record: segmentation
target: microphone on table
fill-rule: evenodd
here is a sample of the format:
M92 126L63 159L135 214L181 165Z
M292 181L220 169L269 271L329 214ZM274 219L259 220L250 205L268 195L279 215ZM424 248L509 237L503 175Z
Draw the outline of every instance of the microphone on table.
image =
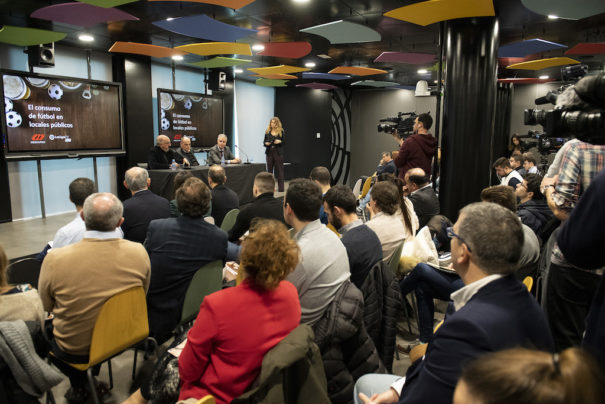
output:
M248 156L241 147L236 144L235 147L235 148L239 149L239 151L243 153L246 158L246 162L242 163L245 164L251 164Z

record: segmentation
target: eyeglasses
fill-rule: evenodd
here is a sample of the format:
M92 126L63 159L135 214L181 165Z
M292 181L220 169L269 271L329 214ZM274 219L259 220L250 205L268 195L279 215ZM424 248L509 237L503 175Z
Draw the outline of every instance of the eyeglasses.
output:
M446 230L447 234L450 239L455 237L456 238L457 238L463 243L467 246L469 252L473 252L472 251L469 245L464 239L454 232L453 227L447 227Z
M520 186L526 189L527 189L527 185L522 182L518 183L518 186Z

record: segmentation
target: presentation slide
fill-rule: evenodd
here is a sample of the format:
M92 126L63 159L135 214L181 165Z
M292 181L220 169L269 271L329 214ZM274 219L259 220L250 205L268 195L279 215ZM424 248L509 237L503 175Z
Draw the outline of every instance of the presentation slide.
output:
M72 152L98 150L123 150L119 84L87 81L80 79L61 79L29 74L11 74L3 72L3 86L5 105L5 129L7 154L23 152Z
M223 133L223 102L222 98L208 96L201 94L181 92L163 89L158 89L158 97L160 110L159 117L159 134L166 135L171 139L173 147L178 147L182 137L187 136L191 138L193 147L211 147L215 145L218 134Z

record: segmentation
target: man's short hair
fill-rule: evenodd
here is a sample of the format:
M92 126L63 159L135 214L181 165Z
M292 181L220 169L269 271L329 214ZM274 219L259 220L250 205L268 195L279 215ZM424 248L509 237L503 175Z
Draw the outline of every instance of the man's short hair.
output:
M526 183L527 188L527 192L533 192L532 200L540 200L544 198L543 194L540 192L540 188L542 180L541 176L537 174L529 174L524 178Z
M408 180L418 186L422 186L428 183L429 181L427 176L415 175L409 175Z
M493 167L494 169L499 168L511 168L512 170L512 167L509 160L505 157L500 157L494 162Z
M344 213L351 214L356 212L356 200L355 196L350 188L346 185L336 185L328 190L324 196L324 200L332 210L336 206L344 210Z
M187 179L193 177L193 174L189 171L183 170L185 171L181 171L177 172L173 181L173 191L174 195L176 195L176 191L180 188Z
M534 165L537 165L537 161L533 154L529 153L524 153L522 156L522 158L524 162L526 161L530 162Z
M392 158L392 152L388 151L385 151L381 153L382 156L385 157L383 156L388 156Z
M289 205L297 218L301 221L310 222L319 218L319 211L322 204L322 196L321 189L316 183L309 179L301 178L291 180L285 196L285 204Z
M170 138L168 136L164 135L158 135L158 137L156 139L156 145L160 146L163 142L167 140L169 142L170 142Z
M191 138L187 136L182 136L181 139L181 144L183 140L187 140L191 141Z
M310 174L310 179L313 180L318 181L320 184L325 185L330 185L331 178L329 170L326 167L320 166L313 168Z
M433 120L430 114L428 113L423 113L418 115L418 122L422 122L424 129L428 130L432 127Z
M275 180L272 174L267 172L261 172L256 175L254 180L254 184L258 189L261 194L270 192L273 193L275 188Z
M147 181L149 179L149 175L147 170L143 168L139 167L133 167L126 171L125 176L125 181L130 191L134 192L142 190L147 189L148 186Z
M395 214L400 205L399 200L400 195L396 185L390 181L381 181L383 182L378 182L372 187L371 194L371 199L375 202L377 207L386 214L391 215Z
M228 137L224 134L220 134L217 136L217 140L221 138L223 138L227 140L228 140Z
M179 210L185 216L196 218L201 218L209 210L211 197L209 189L201 179L193 177L186 180L176 193L176 199Z
M458 234L468 246L471 251L471 258L486 275L498 274L507 275L513 273L517 267L524 241L524 235L521 223L517 215L509 210L494 203L479 202L468 205L461 210L458 225Z
M120 200L114 195L110 193L93 193L85 199L83 206L83 210L85 225L87 230L107 232L115 230L123 214L123 206Z
M72 181L69 185L69 196L71 201L77 206L83 206L84 202L87 197L95 192L95 184L91 179L83 177L79 177Z
M209 168L208 177L215 183L219 185L224 184L226 180L226 178L225 171L223 167L219 165L214 165Z
M480 197L483 202L490 202L495 203L503 207L508 209L514 213L517 208L516 196L512 187L505 185L500 185L496 186L493 186L483 189Z
M521 164L523 163L523 156L520 154L514 154L510 157L512 158L517 162ZM510 160L509 161L510 163Z

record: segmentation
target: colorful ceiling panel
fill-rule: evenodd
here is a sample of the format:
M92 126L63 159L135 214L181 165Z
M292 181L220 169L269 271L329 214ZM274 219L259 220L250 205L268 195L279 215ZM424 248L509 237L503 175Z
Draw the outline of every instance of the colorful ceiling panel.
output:
M252 52L249 44L242 43L222 42L209 42L207 43L198 43L179 46L175 48L185 52L203 56L227 54L235 54L252 56Z
M268 74L285 74L303 72L312 70L308 68L302 68L293 66L285 65L278 65L280 66L275 66L260 68L249 68L248 70L260 75L264 76Z
M108 8L114 7L122 5L139 1L140 0L77 0L77 1L95 6L99 7Z
M376 31L364 25L342 20L341 20L302 29L299 32L309 33L325 37L332 44L360 43L381 41L381 35Z
M165 19L153 22L153 25L174 33L201 39L222 42L233 42L250 35L256 34L257 30L238 27L220 22L204 14L171 19L170 21Z
M302 74L302 79L325 80L344 80L349 79L352 77L350 75L338 74L322 73L310 72L306 72Z
M339 87L329 84L325 83L321 83L313 82L312 83L308 83L300 84L296 85L296 87L308 88L322 90L329 90L338 88Z
M138 21L138 18L119 9L99 7L85 3L75 2L70 3L62 3L41 8L33 12L30 16L35 18L79 26L87 28L100 23L105 23L109 21L122 21L127 20L134 21Z
M536 60L518 63L510 65L505 68L509 69L532 70L539 70L551 67L562 66L573 64L579 64L580 62L576 60L566 57L555 57L557 58L552 58Z
M384 74L389 73L385 70L378 69L363 67L354 67L340 66L333 69L328 73L333 74L345 74L357 76L364 76L380 74Z
M225 7L237 10L238 9L243 7L255 1L256 0L147 0L150 1L166 1L200 3L211 4Z
M382 54L377 57L374 61L375 63L379 62L390 63L398 63L418 65L432 63L437 55L432 54L418 53L387 52L383 52Z
M582 19L605 12L605 1L601 0L583 0L580 2L565 0L521 0L521 3L528 9L536 13L544 15L555 15L561 18L572 19Z
M395 9L384 14L385 16L413 23L418 25L425 26L442 21L461 18L489 16L495 16L495 13L492 0L430 0L417 3Z
M605 42L601 42L599 43L580 43L565 52L566 55L588 55L605 54Z
M556 81L554 80L556 79L550 79L528 78L505 78L496 80L500 83L526 84L537 84Z
M230 67L245 64L252 62L251 60L240 59L236 58L214 57L214 58L202 61L191 63L189 64L204 68L215 68Z
M118 41L113 44L109 51L109 52L120 53L136 54L159 58L170 57L178 55L184 56L187 53L170 48L148 44L129 42L122 42Z
M59 41L63 39L68 35L65 33L39 29L18 27L8 25L4 25L2 29L0 29L0 42L6 43L18 46L30 46Z
M360 81L352 83L351 86L367 86L381 88L388 87L399 86L399 83L394 82L382 81L366 80L362 80L364 81Z
M294 59L298 59L305 56L311 52L312 48L311 44L307 42L302 41L300 42L276 42L264 43L264 50L257 53L258 55L276 57L290 58Z
M270 79L260 78L256 80L256 85L268 87L285 87L288 85L286 84L288 80L276 80Z
M531 39L529 40L521 41L501 46L498 50L498 57L501 58L524 57L537 53L557 49L567 48L568 46L540 39Z
M279 80L283 80L298 79L298 77L294 75L286 74L270 74L260 75L256 74L258 75L251 75L251 77L259 77L269 79Z

